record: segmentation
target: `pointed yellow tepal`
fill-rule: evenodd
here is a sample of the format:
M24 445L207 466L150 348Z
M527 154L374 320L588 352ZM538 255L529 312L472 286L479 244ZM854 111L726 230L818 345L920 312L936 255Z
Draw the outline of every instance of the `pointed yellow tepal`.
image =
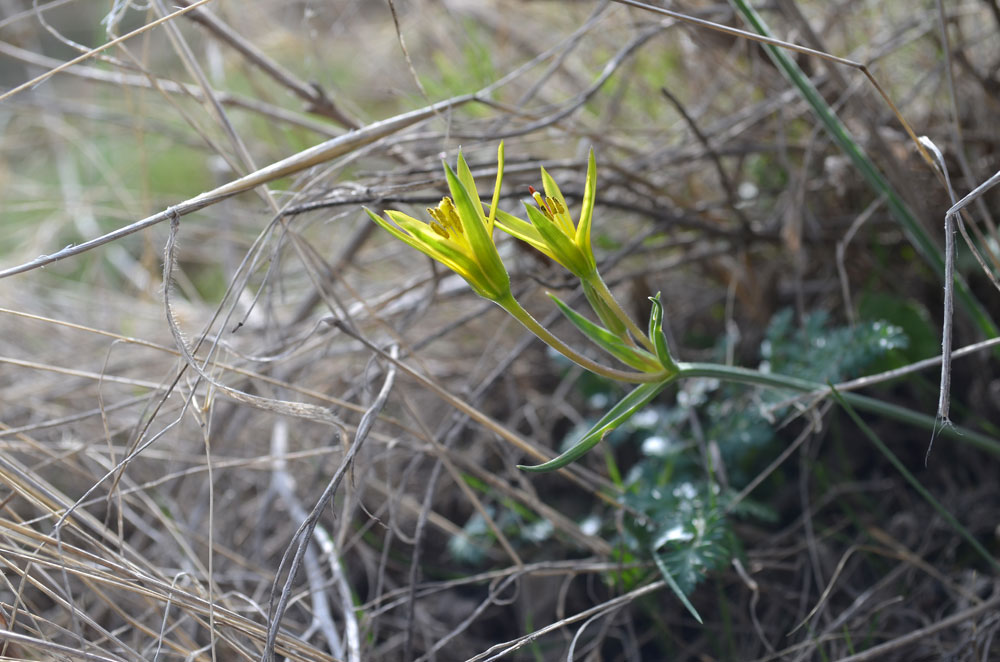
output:
M509 234L529 244L566 268L586 282L595 276L597 268L591 245L591 226L596 194L596 164L593 149L589 156L587 176L579 223L574 223L568 211L567 204L557 184L543 167L541 171L545 195L531 189L536 206L525 203L530 223L500 210L497 214L497 226Z
M391 222L364 208L372 220L397 238L446 266L464 278L479 295L494 301L510 298L510 281L493 239L493 227L496 216L504 164L503 143L498 151L498 168L493 198L487 215L479 198L471 172L461 152L458 156L457 174L445 163L445 172L451 196L443 198L438 206L427 210L432 220L427 223L395 210L385 211Z

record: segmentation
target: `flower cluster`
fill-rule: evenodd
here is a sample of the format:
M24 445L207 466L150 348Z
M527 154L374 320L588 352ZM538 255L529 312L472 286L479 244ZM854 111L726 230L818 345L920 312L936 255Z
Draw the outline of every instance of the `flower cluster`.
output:
M477 294L498 304L541 340L582 367L602 376L641 385L607 414L605 426L576 446L584 451L596 444L608 427L616 425L650 401L679 371L668 349L662 331L662 308L658 296L653 298L653 311L647 331L640 330L618 303L600 275L591 244L591 229L596 196L596 162L591 149L579 221L574 223L568 204L555 181L543 167L541 174L543 193L531 188L532 201L524 204L526 219L498 209L504 166L503 143L498 148L498 168L492 199L488 207L480 200L471 171L460 151L455 171L445 162L444 167L450 196L443 198L438 206L427 210L431 220L424 222L397 210L386 210L388 220L365 208L372 220L397 238L444 265L465 279ZM588 358L559 339L525 310L512 294L509 275L499 255L493 234L497 229L529 245L577 276L599 324L572 309L553 295L549 295L571 323L599 347L627 368L613 368ZM536 468L552 469L573 460L547 463Z

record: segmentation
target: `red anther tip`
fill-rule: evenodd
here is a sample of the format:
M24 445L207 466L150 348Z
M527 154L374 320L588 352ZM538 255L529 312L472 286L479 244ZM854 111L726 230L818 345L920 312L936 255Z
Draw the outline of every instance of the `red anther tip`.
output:
M532 196L536 194L537 191L536 190L533 186L530 185L528 186L529 192Z

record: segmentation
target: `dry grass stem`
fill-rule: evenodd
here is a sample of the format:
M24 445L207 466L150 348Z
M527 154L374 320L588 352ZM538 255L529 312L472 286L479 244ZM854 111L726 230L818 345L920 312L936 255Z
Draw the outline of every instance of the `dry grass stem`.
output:
M1000 439L1000 339L993 337L1000 283L999 5L978 0L918 4L874 1L741 3L544 2L196 0L0 2L0 659L486 662L490 660L983 660L1000 658L997 576ZM629 390L561 360L498 306L474 295L464 278L389 236L361 211L399 210L420 220L449 193L441 162L454 166L460 148L483 201L491 201L500 140L506 150L498 209L523 216L531 193L557 181L572 221L591 203L587 155L597 158L591 247L637 350L658 292L664 308L663 338L684 365L719 365L800 379L800 391L754 388L700 376L671 385L577 462L545 476L516 469L553 458L581 437ZM588 365L641 369L591 346L545 294L589 316L580 282L548 257L499 230L493 238L518 304ZM830 397L835 392L878 405L856 423ZM924 465L934 407L947 437ZM771 28L762 36L748 18L756 10Z

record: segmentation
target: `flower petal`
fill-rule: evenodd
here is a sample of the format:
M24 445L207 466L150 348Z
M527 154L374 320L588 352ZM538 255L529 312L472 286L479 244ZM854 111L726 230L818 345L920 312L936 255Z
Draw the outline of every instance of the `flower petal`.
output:
M493 195L490 206L486 227L487 231L491 233L498 209L499 198L504 168L504 143L502 140L498 147L498 157L497 175Z
M475 270L475 266L470 258L465 255L458 247L429 230L426 224L395 210L387 210L386 212L394 222L398 223L399 227L374 214L370 209L364 208L373 221L389 232L395 237L431 258L439 262L468 280Z
M487 220L480 200L478 194L476 184L469 167L460 148L458 155L456 172L458 179L465 188L470 198L474 203L479 203L473 205L474 209L478 211L478 215L484 224ZM453 192L452 198L458 201Z
M479 286L484 290L492 292L495 296L486 296L493 299L511 290L509 276L499 256L491 233L487 232L481 203L478 199L474 202L470 194L449 166L445 164L446 177L465 233L465 239L471 249L473 258L479 266L486 281Z
M557 201L565 212L564 214L556 214L555 219L557 223L561 228L563 232L572 238L575 236L575 229L569 216L568 207L564 197L555 181L544 168L541 168L542 181L546 196L552 198Z
M501 209L497 209L497 215L496 226L508 234L529 244L541 252L554 259L538 232L532 224Z
M525 204L526 209L534 227L548 247L547 253L575 275L584 279L590 276L593 269L591 261L587 259L573 241L573 237L563 233L556 223L552 221L538 209L531 205Z
M410 234L404 231L373 212L366 207L363 207L364 210L374 222L398 239L419 250L424 252L424 248L421 242Z
M596 195L596 164L594 150L590 149L587 175L579 222L576 229L576 243L584 253L592 257L593 255L591 243L591 227Z

